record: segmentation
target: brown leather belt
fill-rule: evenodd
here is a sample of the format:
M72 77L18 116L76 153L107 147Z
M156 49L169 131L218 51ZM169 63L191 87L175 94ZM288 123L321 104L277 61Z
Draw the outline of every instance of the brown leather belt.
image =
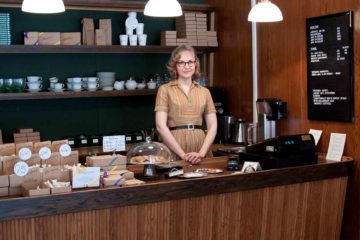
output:
M198 129L202 129L202 126L198 125L190 124L186 124L188 125L182 125L173 127L169 127L170 130L175 130L184 129L191 130Z

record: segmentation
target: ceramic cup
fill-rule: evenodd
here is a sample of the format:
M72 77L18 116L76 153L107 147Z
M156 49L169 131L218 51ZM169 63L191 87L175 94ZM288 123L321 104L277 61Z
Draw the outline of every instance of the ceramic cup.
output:
M72 80L73 83L81 83L82 82L82 78L80 77L73 77Z
M30 82L41 82L42 80L43 79L39 76L27 76L27 81Z
M136 46L137 44L137 35L130 35L129 38L130 46Z
M95 82L91 82L90 84L88 81L87 86L87 88L90 89L94 89L100 86L99 85L99 84Z
M129 36L133 35L133 29L131 28L126 28L126 35L130 35Z
M155 89L156 87L156 82L148 82L147 85L149 89Z
M42 84L39 82L27 82L28 88L31 90L37 90L42 88Z
M99 79L96 77L88 77L88 78L87 82L90 83L97 83Z
M147 35L145 34L141 34L143 35L137 35L138 37L139 45L141 46L145 46L146 45Z
M54 89L59 90L60 90L64 88L64 84L62 83L55 83L54 85Z
M67 78L67 82L70 83L74 82L73 81L73 78Z
M67 87L68 90L72 90L72 83L70 82L68 82L66 83Z
M82 88L82 83L81 82L77 83L73 82L72 85L72 90L75 91L80 91Z
M122 34L120 36L119 34L120 44L122 46L127 46L128 44L128 35Z
M136 28L136 34L138 35L142 35L144 30L144 23L138 23L137 27Z

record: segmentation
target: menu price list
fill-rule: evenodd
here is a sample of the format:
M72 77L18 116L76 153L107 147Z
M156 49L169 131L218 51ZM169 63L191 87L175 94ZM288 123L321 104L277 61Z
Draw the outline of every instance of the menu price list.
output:
M314 120L353 121L354 116L353 91L353 41L352 12L346 12L319 17L308 18L306 22L307 38L308 94L308 119Z

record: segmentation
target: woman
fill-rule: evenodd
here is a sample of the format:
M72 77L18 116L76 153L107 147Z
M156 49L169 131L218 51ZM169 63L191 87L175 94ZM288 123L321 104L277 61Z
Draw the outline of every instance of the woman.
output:
M196 81L200 76L200 64L195 51L191 46L183 45L176 48L173 52L167 65L172 81L161 86L158 91L155 108L156 116L156 127L164 142L172 151L174 159L183 159L193 164L199 163L202 158L212 156L210 149L216 135L217 129L217 125L216 110L209 90L199 85ZM204 118L207 129L206 136L201 127Z

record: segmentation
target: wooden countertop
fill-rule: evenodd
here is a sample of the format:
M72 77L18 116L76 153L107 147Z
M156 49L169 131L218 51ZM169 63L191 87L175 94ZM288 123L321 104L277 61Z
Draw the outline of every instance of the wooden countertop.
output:
M146 184L136 186L104 188L72 191L72 193L37 197L27 197L9 198L0 200L0 220L18 219L35 217L108 208L127 206L155 202L181 199L216 194L262 188L292 184L338 177L348 176L351 167L353 162L351 158L344 157L342 162L327 161L320 157L319 164L296 167L268 170L251 173L233 174L233 172L226 171L227 157L216 157L203 160L200 165L186 166L186 170L192 170L196 168L213 167L225 169L223 173L196 179L179 179L181 178L167 179L161 178L153 180L145 180ZM129 170L139 171L139 166L129 166Z

